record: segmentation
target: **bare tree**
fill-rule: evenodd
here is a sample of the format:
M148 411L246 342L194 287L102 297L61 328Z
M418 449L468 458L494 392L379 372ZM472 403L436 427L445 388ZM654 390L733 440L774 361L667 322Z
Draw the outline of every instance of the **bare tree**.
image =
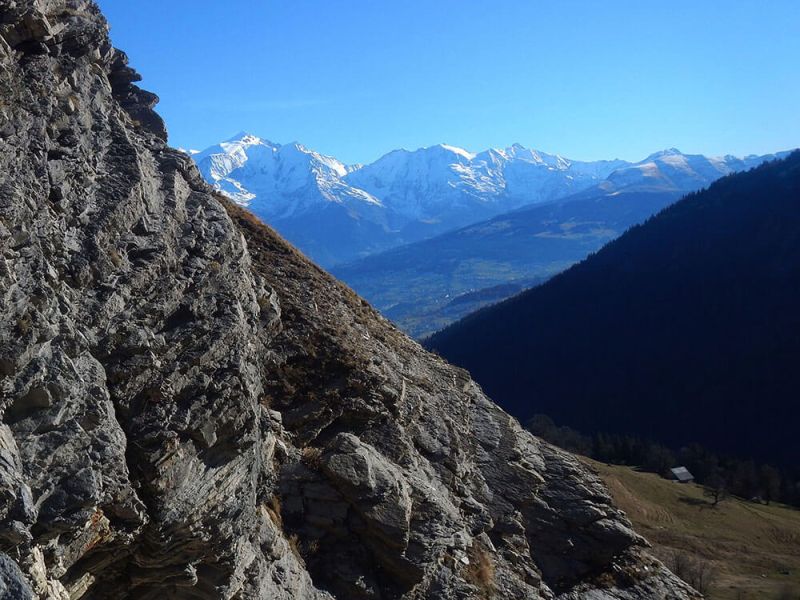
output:
M781 483L781 476L778 470L768 465L761 466L760 473L759 473L763 497L767 504L780 497Z
M715 473L707 479L705 483L706 487L705 496L711 498L712 502L712 507L716 507L719 503L728 498L729 494L728 484L724 477L717 473Z
M718 573L714 564L710 561L706 560L701 557L683 551L675 550L666 556L665 562L668 568L677 576L702 594L707 595L717 578Z

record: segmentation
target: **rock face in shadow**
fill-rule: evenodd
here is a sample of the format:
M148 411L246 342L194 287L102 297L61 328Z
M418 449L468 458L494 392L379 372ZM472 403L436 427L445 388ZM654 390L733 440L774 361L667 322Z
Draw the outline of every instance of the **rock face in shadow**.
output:
M0 588L13 597L177 599L470 598L692 598L696 595L653 560L596 477L572 457L533 438L487 398L465 372L422 350L351 292L308 261L248 213L213 195L188 158L166 145L163 122L152 110L157 98L135 86L138 76L108 41L106 24L93 3L82 0L0 1L0 534Z

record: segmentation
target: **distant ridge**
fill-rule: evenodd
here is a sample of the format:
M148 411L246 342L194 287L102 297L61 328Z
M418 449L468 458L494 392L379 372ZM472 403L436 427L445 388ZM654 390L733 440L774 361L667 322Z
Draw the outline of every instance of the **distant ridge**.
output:
M575 194L551 202L531 205L425 240L385 251L348 264L333 266L332 272L351 286L410 334L419 337L428 335L480 307L512 295L512 290L530 287L563 270L689 192L705 187L723 175L755 166L766 160L787 154L761 156L710 158L700 155L684 155L674 148L653 154L643 161L618 168L601 182ZM473 302L452 306L449 301L463 294L472 294ZM486 288L487 294L474 294Z
M281 145L245 132L192 156L206 180L239 204L245 206L274 227L304 252L325 267L353 260L384 249L427 238L523 206L552 200L587 188L601 181L615 169L630 164L619 160L586 163L527 149L518 144L502 150L489 150L476 154L445 144L410 151L396 150L367 165L348 165L296 143Z
M431 337L429 346L470 371L489 394L520 419L542 412L584 431L634 432L674 445L700 441L716 450L783 463L798 461L800 442L796 432L800 409L795 397L800 385L800 234L800 151L748 172L725 177L706 190L689 195L549 282L475 314Z

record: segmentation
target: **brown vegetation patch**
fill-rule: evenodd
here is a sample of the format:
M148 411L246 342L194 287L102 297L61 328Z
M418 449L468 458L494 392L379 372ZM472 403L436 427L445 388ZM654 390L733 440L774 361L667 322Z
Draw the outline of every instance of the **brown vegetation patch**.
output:
M301 451L301 462L308 468L314 470L319 470L321 466L322 451L318 447L306 446Z
M474 544L468 553L469 563L464 570L464 580L478 588L483 595L488 598L494 593L495 587L495 566L490 554L485 548Z
M636 530L653 544L653 552L679 575L696 587L707 588L706 597L712 600L770 600L780 598L786 589L791 590L795 598L800 598L800 510L773 503L769 505L755 503L732 497L714 508L703 487L695 484L680 484L666 480L652 473L643 473L629 467L609 465L583 458L606 483L616 503L630 518Z
M273 495L265 506L266 511L268 515L277 528L282 530L283 526L282 511L281 501L279 496Z

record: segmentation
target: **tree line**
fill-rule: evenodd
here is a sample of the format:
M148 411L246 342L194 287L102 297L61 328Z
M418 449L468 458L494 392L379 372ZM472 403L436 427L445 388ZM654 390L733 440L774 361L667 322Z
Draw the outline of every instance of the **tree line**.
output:
M565 450L611 464L632 466L667 477L672 467L684 466L691 472L697 482L709 488L714 504L729 494L749 500L757 500L768 504L774 501L800 508L800 470L761 463L754 460L720 455L697 443L688 444L676 450L641 436L601 432L591 435L586 435L568 426L558 426L549 416L537 414L524 424L531 433Z
M490 398L523 421L540 412L587 433L630 430L667 445L677 455L682 445L697 439L715 451L787 468L798 467L800 407L796 397L800 384L800 181L800 151L789 158L723 178L704 191L690 194L546 283L472 315L431 337L426 344L451 362L467 369ZM749 465L744 465L741 481L753 480Z

